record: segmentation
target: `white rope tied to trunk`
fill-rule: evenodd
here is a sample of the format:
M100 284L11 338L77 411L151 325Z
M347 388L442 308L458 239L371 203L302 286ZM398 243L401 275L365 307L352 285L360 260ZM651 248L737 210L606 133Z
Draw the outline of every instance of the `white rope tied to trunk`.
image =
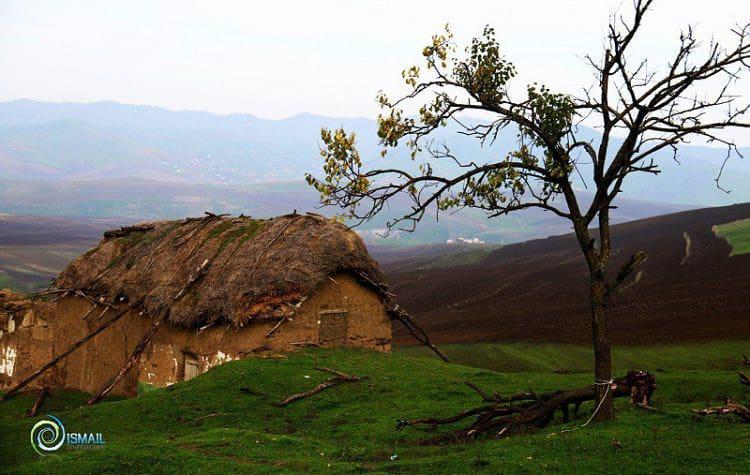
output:
M587 426L594 418L602 406L608 395L611 388L614 383L613 379L608 380L610 381L596 380L595 381L594 385L599 386L606 385L606 389L604 394L592 414L586 422L578 427L567 429L562 430L561 432L571 432Z

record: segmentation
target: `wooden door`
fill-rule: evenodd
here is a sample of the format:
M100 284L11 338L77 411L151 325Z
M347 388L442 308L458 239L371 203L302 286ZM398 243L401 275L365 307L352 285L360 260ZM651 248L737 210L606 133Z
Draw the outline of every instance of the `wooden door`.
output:
M348 312L344 310L327 310L319 313L319 344L327 346L335 346L342 345L346 342L347 328L347 322Z
M200 374L200 366L197 357L191 354L185 353L184 356L184 380L186 381L192 379Z

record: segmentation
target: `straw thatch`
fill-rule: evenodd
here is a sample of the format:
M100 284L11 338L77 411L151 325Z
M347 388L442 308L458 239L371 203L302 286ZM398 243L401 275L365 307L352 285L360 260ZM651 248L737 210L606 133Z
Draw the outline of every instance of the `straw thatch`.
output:
M98 246L72 262L57 278L55 285L60 288L77 289L112 302L127 302L154 317L165 316L172 324L193 328L224 322L242 326L249 321L278 318L288 315L314 290L336 272L351 272L388 300L383 275L377 263L371 259L361 238L343 224L315 215L298 215L294 214L266 220L209 215L205 218L147 223L108 232Z

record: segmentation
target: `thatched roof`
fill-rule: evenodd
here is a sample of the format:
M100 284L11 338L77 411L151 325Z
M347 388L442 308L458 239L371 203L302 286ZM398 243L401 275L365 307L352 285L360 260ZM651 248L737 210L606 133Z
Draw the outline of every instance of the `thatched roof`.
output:
M108 232L98 246L75 260L60 274L55 283L56 287L83 290L88 294L116 302L127 302L153 316L166 316L172 324L194 328L226 321L240 327L249 321L280 317L293 311L298 304L335 272L351 272L387 299L383 275L378 265L369 255L360 237L341 223L315 215L295 215L263 220L240 217L222 217L211 215L205 218L147 223Z

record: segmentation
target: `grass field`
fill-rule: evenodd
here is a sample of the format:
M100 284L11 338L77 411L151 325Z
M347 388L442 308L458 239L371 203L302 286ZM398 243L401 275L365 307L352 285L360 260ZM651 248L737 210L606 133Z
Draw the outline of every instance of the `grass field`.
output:
M501 372L537 372L582 373L593 371L593 354L590 347L577 345L522 343L470 343L440 345L440 349L455 363ZM662 370L734 370L737 366L738 357L744 353L750 353L750 341L722 341L685 345L613 346L613 367L616 372L636 368L658 373ZM409 356L432 358L434 353L422 346L396 347L396 352Z
M156 472L265 473L295 472L496 473L560 472L677 473L736 473L748 471L750 426L730 419L696 418L689 410L720 402L724 396L750 401L750 391L737 383L738 357L733 364L726 358L745 345L719 343L699 348L673 348L657 374L659 387L653 401L659 412L639 411L618 400L618 420L564 433L560 429L580 424L582 419L564 426L558 421L534 434L439 447L418 444L434 434L428 429L393 430L398 419L432 415L447 415L479 404L476 395L462 383L467 380L506 393L530 388L541 391L588 384L591 376L585 373L557 374L548 370L559 366L551 359L568 358L571 348L547 348L532 357L535 347L513 346L519 358L514 371L503 373L405 355L402 350L390 355L354 350L323 350L301 351L279 359L252 358L223 365L186 383L147 392L135 399L108 401L93 407L79 408L86 395L55 390L39 414L53 414L62 420L69 432L102 432L107 444L98 450L61 449L53 455L40 458L29 445L29 429L39 418L23 418L35 395L21 395L0 404L0 470L9 473L152 473ZM274 404L291 394L311 388L328 376L313 369L321 365L368 377L365 381L343 384L280 409ZM644 349L619 351L618 361L649 367L651 355ZM582 418L592 409L584 407Z
M731 255L739 255L747 253L750 253L750 219L745 219L713 227L716 235L725 239L732 246L733 250Z

